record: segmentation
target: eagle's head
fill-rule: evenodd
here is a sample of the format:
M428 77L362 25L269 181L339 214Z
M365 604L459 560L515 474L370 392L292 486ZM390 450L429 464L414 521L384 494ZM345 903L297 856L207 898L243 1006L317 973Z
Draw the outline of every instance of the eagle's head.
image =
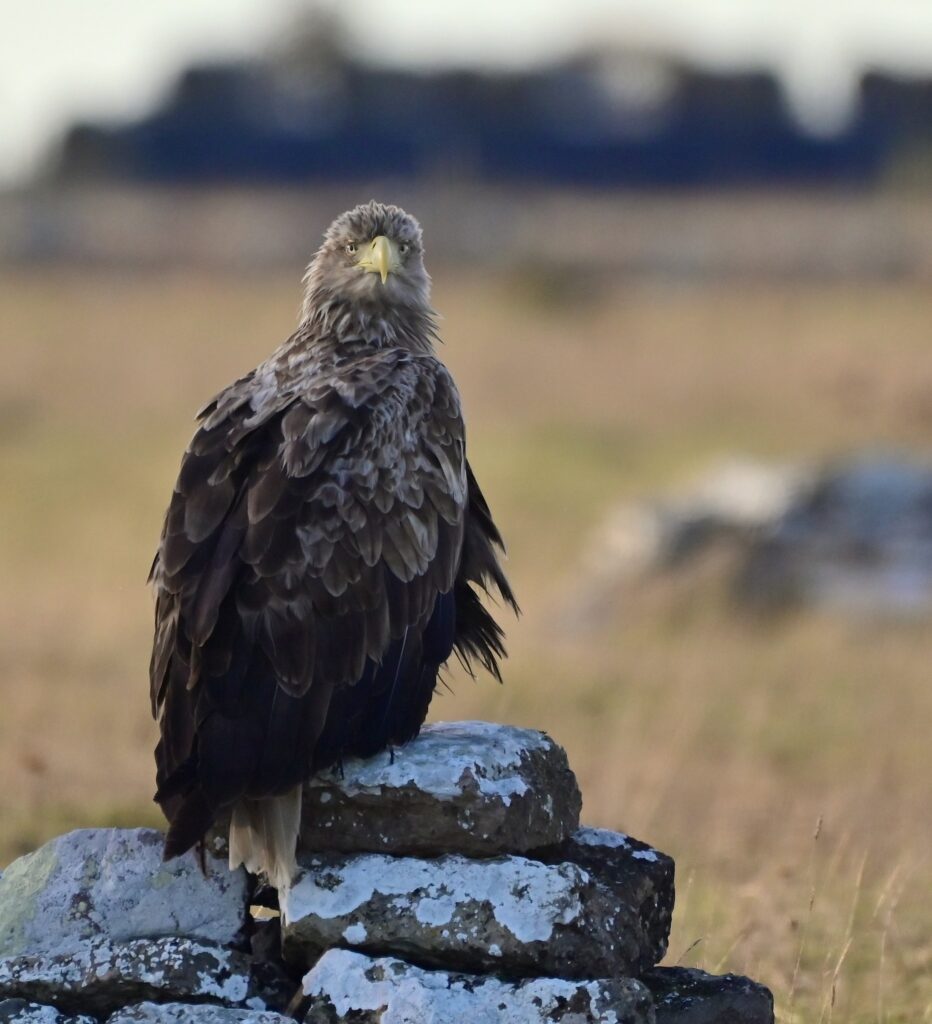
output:
M306 276L305 317L320 305L348 302L376 316L395 310L429 310L430 280L423 263L422 230L417 220L397 206L381 204L373 200L340 215L326 231L323 243L308 267Z

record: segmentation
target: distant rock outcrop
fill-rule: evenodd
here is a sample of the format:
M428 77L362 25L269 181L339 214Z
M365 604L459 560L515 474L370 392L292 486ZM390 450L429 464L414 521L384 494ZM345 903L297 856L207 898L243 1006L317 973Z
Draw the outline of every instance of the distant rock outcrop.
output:
M649 576L681 573L695 558L714 548L731 552L723 562L737 604L765 611L794 605L828 608L846 615L907 618L932 617L932 464L898 455L866 454L820 466L760 463L743 459L726 460L680 492L664 499L617 505L594 534L586 552L584 594L568 618L576 627L598 627L624 599L628 586Z
M753 545L739 583L743 598L768 605L778 602L801 602L830 607L849 615L905 618L932 617L932 464L903 456L869 454L826 467Z
M297 878L280 899L280 916L260 906L270 895L209 853L203 874L193 854L164 865L160 858L161 834L151 830L83 830L63 836L14 863L0 877L0 1024L236 1024L268 1024L297 1019L314 1024L442 1024L772 1024L772 999L766 989L746 979L655 966L666 952L674 898L674 862L662 852L620 833L579 827L580 793L563 751L542 733L476 723L429 726L403 749L345 765L342 777L326 775L309 783Z

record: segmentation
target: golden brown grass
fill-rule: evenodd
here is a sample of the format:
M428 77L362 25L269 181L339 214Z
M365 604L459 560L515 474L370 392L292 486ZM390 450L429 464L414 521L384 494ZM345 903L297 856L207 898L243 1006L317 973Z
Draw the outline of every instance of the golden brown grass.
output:
M585 300L543 301L533 279L454 276L440 273L435 301L444 314L445 355L459 381L468 413L472 459L510 543L510 571L526 613L508 628L512 654L503 686L451 676L454 692L435 701L435 718L485 717L545 728L566 746L583 788L587 821L631 831L677 856L679 899L669 961L750 973L772 986L784 1022L918 1022L932 1017L931 638L927 626L866 626L800 614L769 623L735 614L726 601L715 555L681 576L653 580L630 592L599 631L574 629L580 552L592 527L613 499L665 488L712 456L735 450L774 456L816 456L867 444L925 445L932 429L932 293L921 285L733 283L699 286L621 283ZM4 317L0 387L0 863L68 826L155 821L146 676L151 612L144 580L192 413L212 392L250 366L290 330L298 300L296 282L278 278L59 272L8 274L0 284Z

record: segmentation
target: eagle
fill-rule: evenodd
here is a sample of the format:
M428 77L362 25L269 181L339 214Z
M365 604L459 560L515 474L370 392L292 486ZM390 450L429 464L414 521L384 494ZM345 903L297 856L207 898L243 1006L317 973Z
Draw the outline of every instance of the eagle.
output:
M499 679L504 634L480 598L494 590L517 612L517 603L501 566L502 539L465 455L464 423L455 382L434 351L438 336L419 223L401 208L372 201L340 215L328 229L306 272L304 301L297 330L261 364L223 390L199 412L197 429L183 456L150 575L155 601L155 627L150 669L151 706L159 727L155 799L169 822L163 853L168 860L202 844L208 830L229 820L229 866L263 874L278 888L287 886L296 868L302 785L314 774L353 756L366 757L412 740L423 723L442 668L454 653L470 672L480 665Z

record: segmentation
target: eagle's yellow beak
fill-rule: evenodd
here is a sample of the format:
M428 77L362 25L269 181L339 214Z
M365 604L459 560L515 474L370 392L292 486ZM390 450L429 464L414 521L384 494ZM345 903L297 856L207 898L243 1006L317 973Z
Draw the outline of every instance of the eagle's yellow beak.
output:
M366 272L379 273L383 285L385 284L389 273L397 269L399 262L397 250L391 240L385 236L376 236L364 249L356 264Z

